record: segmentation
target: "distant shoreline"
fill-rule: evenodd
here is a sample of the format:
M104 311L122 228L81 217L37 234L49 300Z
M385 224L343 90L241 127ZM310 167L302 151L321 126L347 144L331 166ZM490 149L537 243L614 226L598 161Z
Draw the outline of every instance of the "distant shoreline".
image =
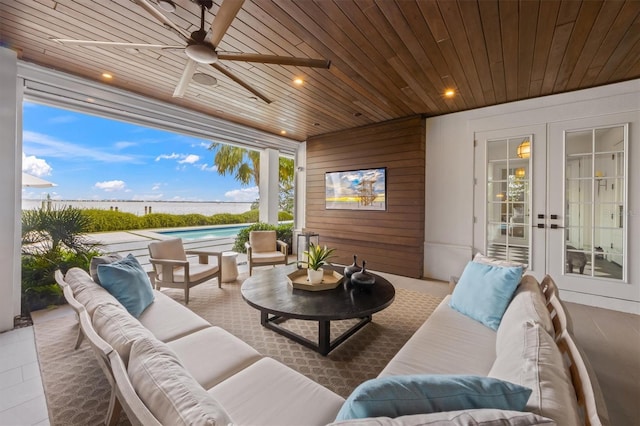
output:
M41 208L50 205L50 208L60 209L66 206L83 209L116 210L120 212L131 213L138 215L143 215L151 213L179 214L201 214L207 216L222 213L238 214L248 212L251 208L252 202L212 201L164 201L156 200L152 201L130 200L84 200L32 199L22 199L22 210L29 210Z

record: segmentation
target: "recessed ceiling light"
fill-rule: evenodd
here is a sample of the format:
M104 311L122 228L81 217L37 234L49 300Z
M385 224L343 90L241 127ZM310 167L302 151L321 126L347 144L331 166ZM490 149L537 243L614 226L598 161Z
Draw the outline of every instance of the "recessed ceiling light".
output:
M312 126L320 126L320 123L316 122L312 124L314 125Z
M282 130L279 132L283 135L287 134L286 130Z
M359 112L358 112L354 112L353 115L355 117L359 117L363 114Z
M304 83L304 80L301 78L295 78L293 81L294 84L300 86Z
M103 73L102 72L102 77L106 79L112 79L113 77L113 75L109 73L105 73L107 72Z
M254 96L252 96L247 99L253 102L257 102L258 98Z
M451 98L454 97L455 93L456 92L452 89L446 89L444 93L445 97Z
M127 53L134 54L139 54L140 52L140 50L136 48L131 47L127 47L124 49Z
M85 99L87 100L86 101L90 103L95 103L95 99L89 97Z
M171 13L175 11L176 7L174 2L170 0L158 0L158 6L164 11Z
M203 85L212 86L217 84L217 79L214 77L208 74L202 73L195 73L192 78L195 82Z

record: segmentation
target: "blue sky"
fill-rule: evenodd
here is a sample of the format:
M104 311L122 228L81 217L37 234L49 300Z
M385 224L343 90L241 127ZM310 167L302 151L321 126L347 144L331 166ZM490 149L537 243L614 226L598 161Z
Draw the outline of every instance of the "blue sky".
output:
M55 183L54 188L23 188L22 199L40 199L48 193L53 199L176 201L253 201L258 197L258 187L243 187L230 176L220 176L213 164L214 152L207 149L211 141L38 104L24 102L23 124L23 171Z

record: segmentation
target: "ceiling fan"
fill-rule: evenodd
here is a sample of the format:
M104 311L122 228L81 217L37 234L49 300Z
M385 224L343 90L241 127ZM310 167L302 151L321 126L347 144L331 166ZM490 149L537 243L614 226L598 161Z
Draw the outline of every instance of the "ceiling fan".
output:
M242 6L245 0L223 0L220 7L211 24L210 38L205 40L208 33L205 27L205 14L213 5L213 0L189 0L199 6L201 10L200 28L190 34L182 28L178 26L159 11L147 0L132 0L167 28L173 31L186 41L186 46L175 46L151 44L64 39L51 39L54 41L66 44L73 44L87 46L116 46L134 49L148 48L153 49L183 49L187 57L187 61L182 75L174 91L173 97L182 97L194 75L198 64L209 65L267 103L272 102L268 97L220 64L217 60L239 61L320 68L328 69L330 65L330 60L289 57L246 53L218 52L217 47ZM163 10L170 11L176 10L173 0L158 0L158 4Z

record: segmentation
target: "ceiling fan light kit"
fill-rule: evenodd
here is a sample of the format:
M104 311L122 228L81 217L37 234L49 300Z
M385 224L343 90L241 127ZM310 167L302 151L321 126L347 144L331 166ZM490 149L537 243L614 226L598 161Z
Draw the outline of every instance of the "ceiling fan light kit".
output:
M218 83L214 77L195 72L198 64L208 65L224 75L232 81L267 103L272 103L271 99L256 88L245 81L229 68L221 65L219 60L224 61L236 61L328 69L331 61L324 59L312 59L250 53L217 52L217 47L243 5L244 0L223 0L214 18L209 31L210 36L209 40L205 40L208 32L205 28L205 12L213 7L213 0L190 0L200 7L200 28L190 34L162 14L158 9L168 12L175 12L176 4L171 0L157 0L157 7L148 0L131 0L164 26L185 40L186 46L175 46L117 42L59 39L53 39L58 42L86 46L108 46L122 47L130 53L138 53L140 48L161 49L183 49L188 59L184 67L181 78L177 83L173 97L183 97L191 80L199 82L195 77L198 73L208 77L197 77L206 83L200 83L211 86Z

